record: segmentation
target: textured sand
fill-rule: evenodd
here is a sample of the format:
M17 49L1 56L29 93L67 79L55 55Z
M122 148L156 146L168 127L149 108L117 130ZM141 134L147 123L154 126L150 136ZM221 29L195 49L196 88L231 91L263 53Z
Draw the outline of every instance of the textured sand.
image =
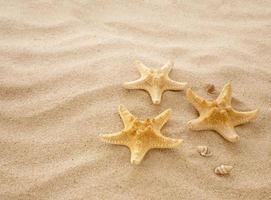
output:
M187 199L192 200L211 199L259 199L263 200L271 199L271 21L271 1L244 0L240 1L117 1L44 1L29 0L25 1L2 1L0 3L0 199L32 199L98 199ZM187 82L201 95L210 98L215 98L218 94L208 95L205 88L205 84L214 84L218 92L226 82L232 81L234 92L233 106L240 110L260 109L261 114L256 121L236 128L241 140L236 144L229 143L212 131L196 132L187 130L186 125L187 121L196 117L197 113L185 98L184 92L165 92L161 106L152 105L148 94L142 91L127 91L121 87L123 82L135 79L139 76L133 63L133 59L141 59L147 66L160 67L170 58L176 63L170 76L175 80ZM117 111L118 104L124 104L134 114L142 118L156 115L169 107L173 109L173 116L161 132L167 136L184 139L183 146L175 150L153 150L147 154L141 165L135 167L129 163L130 155L129 150L124 147L105 144L98 139L97 135L118 131L123 127ZM221 164L229 164L235 166L229 177L218 177L213 172L213 168ZM208 145L214 153L214 157L202 158L196 151L196 145Z

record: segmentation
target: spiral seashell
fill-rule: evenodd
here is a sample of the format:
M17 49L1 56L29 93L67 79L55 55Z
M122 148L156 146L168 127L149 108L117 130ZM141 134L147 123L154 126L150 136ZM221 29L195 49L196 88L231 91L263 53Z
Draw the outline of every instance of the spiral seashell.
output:
M214 169L215 174L220 175L224 175L229 174L232 169L233 169L233 167L229 165L221 165L217 167Z
M201 156L208 157L212 156L212 152L210 150L207 146L198 146L197 149L198 152Z
M216 89L215 90L215 86L212 84L207 84L206 87L207 93L212 94L214 94Z

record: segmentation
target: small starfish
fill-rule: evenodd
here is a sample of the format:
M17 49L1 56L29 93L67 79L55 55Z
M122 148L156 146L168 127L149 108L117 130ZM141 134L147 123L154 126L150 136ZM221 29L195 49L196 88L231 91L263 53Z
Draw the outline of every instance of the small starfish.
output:
M224 86L222 91L216 100L206 100L196 94L189 88L186 93L188 100L196 109L200 114L199 118L189 121L188 125L191 130L214 130L216 131L227 140L231 142L235 142L239 140L239 137L235 131L234 127L248 122L256 118L258 114L259 110L257 109L252 111L242 112L234 110L231 105L232 92L232 88L230 82Z
M169 119L171 115L171 111L172 110L168 109L156 117L151 119L147 118L146 120L142 121L137 118L130 113L124 106L120 105L119 108L119 113L123 121L125 128L120 132L112 134L100 135L102 140L108 143L127 146L131 152L131 164L139 164L142 160L147 152L151 149L158 148L173 148L178 146L182 141L181 139L174 139L167 137L163 136L160 132L160 130L163 126Z
M136 61L137 65L138 65L138 69L141 75L141 77L137 80L130 82L128 82L124 83L124 88L129 89L141 89L146 91L149 93L153 103L156 104L160 104L162 95L164 91L169 90L183 90L187 84L188 83L182 83L175 81L171 80L168 76L171 70L171 66L174 64L170 61L164 65L161 69L151 69L147 67L142 63L140 61Z

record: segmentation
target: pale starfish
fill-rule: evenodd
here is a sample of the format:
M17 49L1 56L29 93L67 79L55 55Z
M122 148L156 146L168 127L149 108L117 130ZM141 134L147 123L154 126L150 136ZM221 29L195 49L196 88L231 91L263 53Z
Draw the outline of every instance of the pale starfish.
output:
M235 131L234 127L248 122L256 118L258 114L258 109L251 111L243 112L237 111L231 107L232 91L231 84L229 83L224 86L222 91L216 100L206 100L196 94L189 88L186 93L188 100L196 109L199 113L199 118L189 121L188 125L191 130L214 130L217 132L227 140L231 142L235 142L239 140L239 137Z
M175 81L174 81L169 78L169 74L171 70L173 63L170 61L164 65L161 69L151 69L147 67L142 63L140 61L136 61L141 77L137 80L130 82L128 82L124 83L124 88L129 89L141 89L146 91L149 93L153 103L156 104L160 104L162 95L164 91L169 90L183 90L187 84L188 83L182 83Z
M142 160L147 152L151 149L158 148L173 148L178 146L182 141L181 139L174 139L167 137L163 136L160 132L160 130L163 126L169 119L171 115L171 111L172 110L168 109L156 117L151 119L147 118L145 121L140 120L131 114L122 104L119 108L119 113L123 121L124 125L124 129L117 133L111 134L101 135L102 140L108 143L127 146L130 150L131 154L131 164L139 164Z

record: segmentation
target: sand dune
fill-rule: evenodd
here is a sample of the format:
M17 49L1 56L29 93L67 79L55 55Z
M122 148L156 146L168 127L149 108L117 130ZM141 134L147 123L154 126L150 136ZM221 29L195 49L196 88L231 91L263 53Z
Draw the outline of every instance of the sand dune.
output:
M116 1L20 1L0 1L0 184L0 200L17 199L149 199L252 199L271 199L271 92L271 20L270 1ZM185 92L165 92L160 106L153 105L148 94L143 91L129 91L122 88L122 83L137 79L139 75L134 64L135 58L143 61L146 65L156 68L160 67L169 60L173 60L175 64L170 76L175 80L186 82L197 92L206 98L215 98L219 93L208 95L205 89L206 84L214 84L218 92L226 82L233 82L233 106L239 110L250 110L259 107L261 114L256 121L236 128L241 140L235 144L229 143L217 134L210 131L196 132L188 130L186 123L197 116L196 110L186 101ZM154 150L148 153L140 166L131 166L129 150L124 147L105 144L98 139L97 135L115 132L123 127L116 108L123 103L132 113L143 118L156 115L170 107L173 111L172 118L162 131L165 136L184 139L184 143L180 148L172 150ZM235 166L229 177L219 177L213 173L213 169L220 164L229 164ZM214 156L207 158L200 157L196 151L196 145L207 145L212 149Z

